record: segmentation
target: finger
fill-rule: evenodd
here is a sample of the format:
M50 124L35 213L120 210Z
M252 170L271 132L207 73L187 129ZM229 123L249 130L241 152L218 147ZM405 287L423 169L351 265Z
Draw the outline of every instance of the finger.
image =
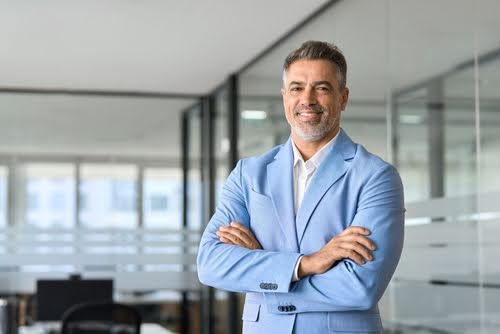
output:
M346 241L352 242L356 242L363 245L363 246L372 251L376 250L376 246L373 241L368 238L365 236L357 234L350 234L339 238L339 241L345 242Z
M358 265L362 265L365 264L365 261L361 255L354 251L349 249L341 249L340 253L341 253L343 258L350 259L357 263Z
M250 239L252 240L256 240L256 239L253 233L247 228L244 225L237 222L231 222L230 225L235 228L242 232L244 234Z
M371 233L370 230L367 229L363 227L357 226L350 226L341 233L340 234L341 236L344 235L358 233L356 234L368 235Z
M355 242L344 242L339 245L340 248L351 250L362 256L362 257L368 261L369 261L373 260L373 256L371 255L371 251L367 249L367 248L360 244Z
M248 234L246 235L251 235L253 236L252 232L242 224L237 222L232 222L231 221L230 226L239 230L243 233Z
M231 221L229 225L235 227L241 227L246 228L245 225L244 225L237 221Z
M233 244L241 246L246 247L246 244L239 238L235 235L229 232L219 230L217 233L217 235L231 241Z
M221 236L220 238L219 236L219 239L220 241L225 243L228 244L235 245L237 244L234 244L231 240Z
M244 225L240 223L236 222L231 222L231 227L233 232L241 239L246 243L246 247L253 250L258 249L262 249L262 247L257 239L254 235L253 232Z
M252 233L249 231L244 227L237 227L229 226L231 227L226 227L225 231L234 235L243 241L248 248L252 248L252 246L254 246L256 242L256 240Z

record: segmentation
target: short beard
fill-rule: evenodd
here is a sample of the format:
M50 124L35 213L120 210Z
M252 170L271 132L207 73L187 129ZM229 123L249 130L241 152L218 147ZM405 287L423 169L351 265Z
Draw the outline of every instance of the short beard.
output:
M310 126L314 128L308 130L307 132L302 129L300 124L293 123L293 128L298 137L300 137L303 141L307 142L311 142L320 140L324 138L333 128L337 122L337 118L333 118L330 122L320 120L319 122L307 122ZM320 105L316 105L314 106L306 107L302 106L296 107L293 111L293 117L303 109L307 109L312 110L316 112L321 112L324 116L328 111Z

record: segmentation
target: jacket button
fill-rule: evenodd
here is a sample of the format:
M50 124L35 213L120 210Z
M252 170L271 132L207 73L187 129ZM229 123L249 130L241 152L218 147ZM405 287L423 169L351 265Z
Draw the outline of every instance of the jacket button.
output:
M278 310L281 312L285 311L284 310L284 307L282 306L278 306Z
M273 284L272 286L272 290L277 290L278 286L278 284Z
M296 309L297 308L293 305L291 305L290 308L291 311L295 311Z
M285 308L285 312L290 312L290 307L288 306L283 307Z

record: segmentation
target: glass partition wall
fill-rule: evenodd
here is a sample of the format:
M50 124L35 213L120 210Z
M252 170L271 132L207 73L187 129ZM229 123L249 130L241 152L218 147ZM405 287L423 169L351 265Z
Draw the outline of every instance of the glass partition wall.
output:
M115 300L136 305L159 303L163 305L150 308L151 312L144 314L145 320L158 322L175 331L181 327L176 320L183 312L176 310L184 292L198 292L199 286L194 266L201 219L187 232L182 227L182 177L179 127L181 110L194 102L195 98L109 94L47 91L35 92L0 92L0 258L0 295L28 295L35 292L36 280L43 278L68 278L70 274L79 274L84 278L114 277ZM193 200L194 212L200 203Z
M204 225L203 211L205 194L202 190L203 189L202 138L202 105L200 101L183 111L182 118L182 131L181 135L182 141L183 183L182 198L183 227L195 231L200 231ZM205 317L202 301L204 296L203 289L194 293L183 293L183 299L182 308L188 308L182 319L181 333L200 333ZM196 253L197 249L197 245L191 245L191 250L184 249L183 253L190 251ZM196 264L191 264L190 270L196 271ZM210 306L211 300L207 300L207 305Z
M478 271L480 290L480 329L484 332L493 332L499 330L500 306L500 262L494 260L500 253L500 178L498 174L500 166L500 45L497 35L490 32L500 30L497 16L492 11L499 9L498 3L491 1L482 0L477 2L479 23L483 30L476 35L476 49L474 69L475 73L475 86L477 90L475 97L475 106L476 116L475 120L476 130L477 173L476 194L478 229Z
M368 1L337 1L264 52L239 73L239 152L241 157L258 155L287 140L290 130L284 116L280 93L282 62L288 53L308 39L331 41L342 49L348 62L347 84L350 89L350 100L341 120L342 126L352 139L398 167L404 183L407 213L405 246L399 267L391 284L379 305L386 331L402 333L491 333L500 331L500 269L494 260L500 252L499 222L500 212L499 198L500 178L496 175L499 168L500 37L492 31L500 31L500 24L495 14L500 8L498 3L490 1L440 1L438 11L432 1L410 1L380 0Z
M192 151L187 152L188 156L199 154L199 169L201 177L201 204L200 217L202 221L202 229L208 223L215 209L216 200L227 177L236 164L237 158L237 152L236 148L237 138L236 108L237 102L237 82L236 77L232 76L209 96L202 98L198 105L197 114L188 109L183 113L189 124L199 124L198 132L190 126L182 137L190 143L199 139L199 153ZM241 331L240 311L241 297L237 294L206 287L202 287L200 295L200 333L237 333ZM188 177L191 181L191 174L187 173Z

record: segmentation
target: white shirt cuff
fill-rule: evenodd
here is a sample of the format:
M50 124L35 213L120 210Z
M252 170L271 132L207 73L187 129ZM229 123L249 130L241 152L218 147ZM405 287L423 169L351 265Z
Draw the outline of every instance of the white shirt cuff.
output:
M294 271L293 277L292 278L292 282L294 282L299 281L298 272L299 267L301 260L303 256L304 255L300 256L298 260L297 261Z

